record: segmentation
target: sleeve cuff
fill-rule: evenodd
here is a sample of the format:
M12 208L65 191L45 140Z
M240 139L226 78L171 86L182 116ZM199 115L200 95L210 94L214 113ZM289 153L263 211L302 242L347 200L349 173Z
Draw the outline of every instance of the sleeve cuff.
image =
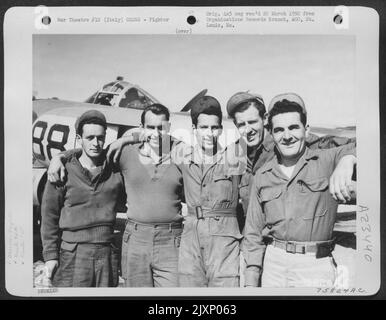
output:
M55 250L51 251L49 251L43 252L43 258L45 262L49 260L58 260L59 256L58 252Z
M349 144L342 146L341 147L341 151L339 155L339 160L344 157L347 156L351 155L356 157L356 147L354 143L349 143Z

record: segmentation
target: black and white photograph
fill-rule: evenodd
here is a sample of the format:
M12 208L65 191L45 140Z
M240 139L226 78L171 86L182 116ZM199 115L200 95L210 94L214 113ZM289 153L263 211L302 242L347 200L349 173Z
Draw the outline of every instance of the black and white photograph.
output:
M225 14L225 9L194 8L207 22L207 31L188 34L162 32L162 19L151 28L158 31L102 33L90 26L90 32L72 29L83 20L65 12L67 21L73 20L69 31L50 29L31 34L30 45L31 88L23 85L24 96L30 95L30 108L23 108L32 152L32 171L24 179L31 179L28 200L28 221L20 228L14 213L8 215L9 264L22 262L27 278L32 275L30 291L77 296L85 287L102 296L106 287L111 295L185 295L344 294L365 295L373 292L362 283L377 283L379 266L378 216L377 207L365 191L375 187L375 198L380 187L361 179L372 130L377 130L377 96L369 100L368 119L364 119L361 102L368 98L374 73L367 80L358 64L363 60L363 35L357 36L355 29L349 31L299 29L292 33L272 17L274 28L269 32L214 32L209 23L222 24L219 17L240 16L247 20L247 8ZM291 21L295 11L311 25L311 17L320 23L327 11L293 9L286 11L277 8L270 10L270 16ZM59 19L60 10L52 16L52 28ZM21 245L16 238L28 235L29 240ZM8 191L16 192L20 185L12 184ZM138 14L144 22L152 17ZM360 92L359 82L367 84Z

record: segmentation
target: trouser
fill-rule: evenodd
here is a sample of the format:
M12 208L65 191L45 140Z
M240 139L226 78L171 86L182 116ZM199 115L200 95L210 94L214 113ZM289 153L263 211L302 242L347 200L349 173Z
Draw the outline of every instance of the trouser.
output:
M116 287L118 283L119 249L114 246L110 243L70 243L62 241L61 245L58 268L53 277L52 284L56 287Z
M122 275L125 280L125 287L178 287L178 253L180 244L182 229L182 223L158 224L143 224L128 220L123 237L122 248Z
M239 244L242 237L239 231L237 220L235 216L226 217L226 216L198 219L188 216L185 221L181 242L179 260L179 281L181 287L239 287L240 276L239 275L240 262L239 258L240 252Z
M289 253L282 249L269 245L268 245L265 252L262 276L262 287L330 287L334 286L336 271L335 262L331 256L316 259L315 254L297 254Z

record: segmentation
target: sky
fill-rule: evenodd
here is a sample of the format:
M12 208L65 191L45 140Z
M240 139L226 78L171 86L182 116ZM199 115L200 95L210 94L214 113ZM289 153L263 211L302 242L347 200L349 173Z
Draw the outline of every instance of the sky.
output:
M141 87L173 111L179 111L195 94L204 89L208 89L208 94L217 98L225 111L226 102L235 92L248 91L262 95L267 106L276 93L294 92L299 94L305 102L308 113L309 125L330 127L356 125L354 96L355 78L355 38L351 36L295 35L193 35L189 36L169 35L33 35L33 89L38 98L58 97L65 100L84 101L105 84L121 76L126 80Z

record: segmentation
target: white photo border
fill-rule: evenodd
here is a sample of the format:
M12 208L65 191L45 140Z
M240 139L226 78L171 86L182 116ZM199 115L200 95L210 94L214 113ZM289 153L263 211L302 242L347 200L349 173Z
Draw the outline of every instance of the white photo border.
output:
M342 14L349 15L349 25L338 28L333 24L333 18L337 11L337 7L292 7L296 10L310 10L316 13L316 21L305 26L297 24L284 25L276 24L237 24L235 28L229 29L208 28L205 23L198 23L193 27L186 26L186 18L193 13L198 22L204 21L207 12L246 11L249 7L76 7L13 7L6 12L4 23L4 101L5 221L5 253L6 289L11 295L22 296L60 297L65 296L266 296L374 295L379 289L381 272L380 247L380 196L379 103L379 17L377 12L371 8L357 7L346 7ZM40 34L176 34L176 29L189 29L192 34L256 34L273 35L277 34L338 35L355 36L356 41L355 86L355 112L357 120L357 156L358 160L357 179L357 205L364 210L357 211L357 275L356 286L348 292L311 288L288 288L278 289L256 288L175 288L55 288L49 292L33 287L32 212L31 130L32 92L32 35ZM107 11L110 17L126 15L132 17L169 17L169 23L159 24L139 23L130 25L130 29L121 24L107 24L54 23L58 17L89 17L105 15ZM251 9L277 10L292 10L290 7L253 7ZM48 14L53 22L47 29L41 22L42 17Z

